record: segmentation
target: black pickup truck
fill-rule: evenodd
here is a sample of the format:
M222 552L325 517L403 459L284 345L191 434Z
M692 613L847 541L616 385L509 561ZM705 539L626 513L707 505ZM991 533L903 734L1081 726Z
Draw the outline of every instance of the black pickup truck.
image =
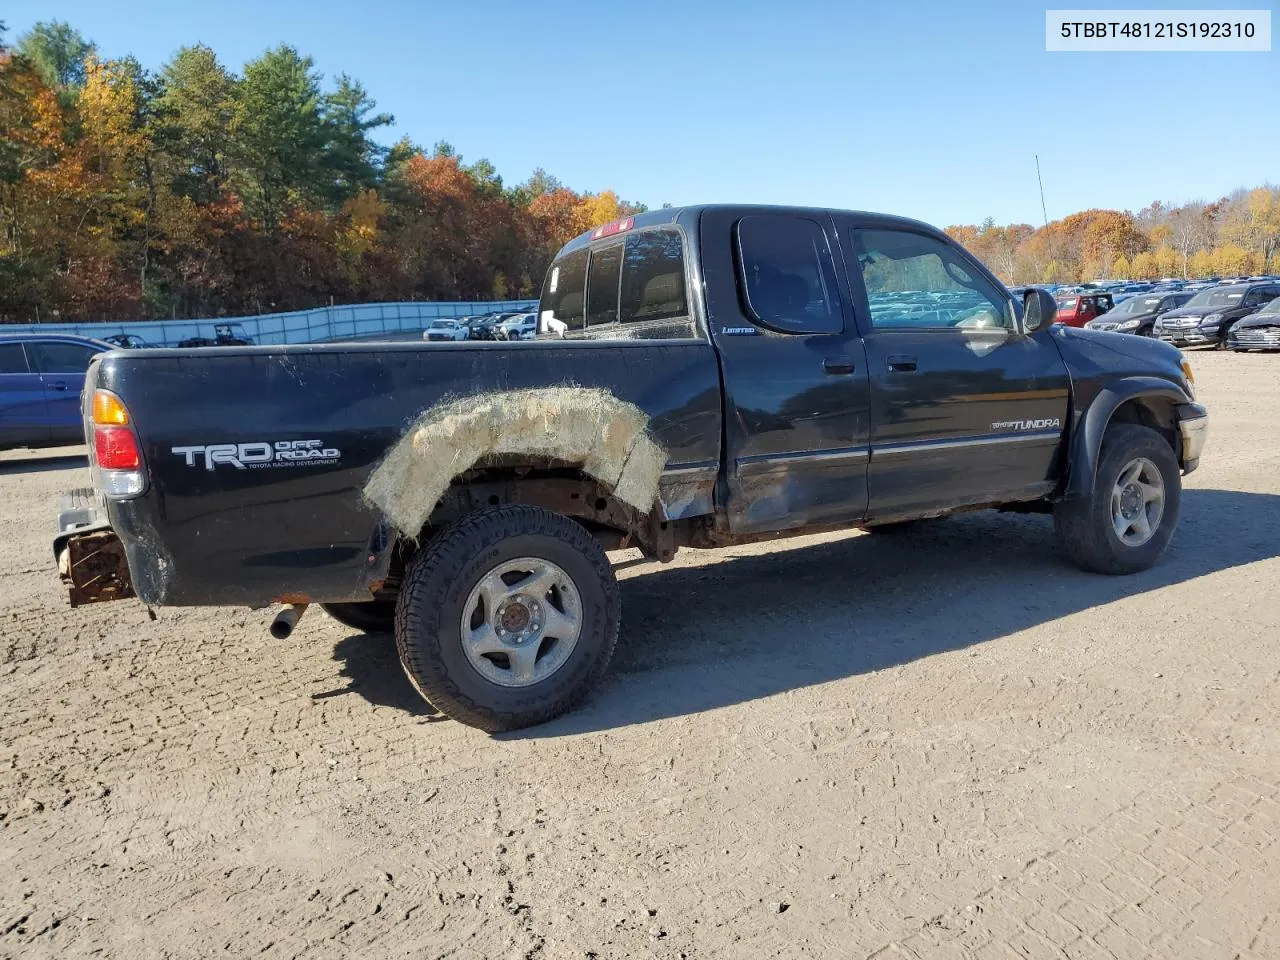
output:
M360 629L394 629L403 667L425 699L452 718L495 732L545 721L578 703L604 671L619 633L620 593L605 550L632 546L665 563L682 547L709 547L852 526L878 532L976 507L1052 513L1065 553L1088 570L1117 575L1148 568L1165 552L1179 520L1181 475L1195 468L1207 433L1206 409L1195 403L1191 371L1175 347L1155 341L1054 325L1054 299L1034 288L1016 302L983 266L940 231L907 219L837 210L706 205L650 212L595 229L565 245L548 272L539 308L540 338L532 341L239 347L107 353L91 365L82 402L95 487L66 496L53 549L73 604L135 596L148 605L285 605L272 630L285 637L309 603Z

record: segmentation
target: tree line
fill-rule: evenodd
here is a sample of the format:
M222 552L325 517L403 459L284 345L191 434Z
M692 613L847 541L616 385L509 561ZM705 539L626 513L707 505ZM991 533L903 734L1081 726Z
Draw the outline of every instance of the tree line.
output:
M235 74L205 45L184 46L156 72L131 57L106 59L71 25L42 22L7 47L0 22L0 322L118 320L245 314L305 308L334 302L498 299L536 297L551 257L566 240L588 228L645 209L620 200L613 191L574 192L540 169L526 182L508 187L488 160L467 163L445 142L426 150L406 138L384 148L374 136L392 122L358 81L342 73L326 84L311 58L286 45L267 51Z
M488 160L466 163L447 142L425 149L406 138L384 147L375 135L393 123L358 81L343 73L326 83L311 58L284 44L232 71L205 45L183 47L156 72L132 58L103 59L90 41L66 23L41 23L7 47L0 22L0 321L116 320L249 314L348 302L525 298L536 296L551 257L566 240L591 227L645 209L610 192L574 192L540 169L526 182L508 187ZM1009 283L1238 275L1280 271L1280 189L1265 186L1206 203L1152 204L1138 213L1093 209L1035 228L1027 224L951 226L947 230Z
M1249 190L1242 189L1211 203L1196 202L1179 205L1154 202L1135 215L1126 211L1091 209L1051 222L1038 229L1026 224L998 225L990 218L980 225L950 226L946 231L977 256L1004 281L1011 284L1054 283L1117 279L1200 278L1266 274L1280 271L1280 188L1264 186Z

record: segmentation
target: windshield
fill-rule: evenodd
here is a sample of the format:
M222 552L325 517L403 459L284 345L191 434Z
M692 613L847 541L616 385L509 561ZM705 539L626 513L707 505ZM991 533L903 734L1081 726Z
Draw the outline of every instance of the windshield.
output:
M1148 297L1136 296L1127 300L1112 312L1113 316L1140 314L1154 311L1161 301L1161 297Z
M1074 310L1079 298L1071 297L1069 298L1060 299L1057 301L1059 310Z
M1259 314L1274 315L1280 314L1280 297L1276 297L1258 311Z
M1189 308L1196 307L1229 307L1234 306L1242 300L1245 291L1237 288L1230 288L1226 289L1212 289L1203 291L1190 300L1185 306Z
M454 326L454 321L450 320L438 320L431 323L432 328L449 328Z

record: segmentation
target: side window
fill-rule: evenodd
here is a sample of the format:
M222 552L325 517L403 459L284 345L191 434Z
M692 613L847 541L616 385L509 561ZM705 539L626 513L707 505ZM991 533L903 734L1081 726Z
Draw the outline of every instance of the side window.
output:
M688 316L683 249L680 234L673 230L647 230L627 237L623 262L619 318L622 323L654 324Z
M1267 301L1261 289L1255 289L1248 292L1243 301L1242 305L1246 307L1256 307Z
M772 328L789 333L813 333L838 332L843 329L843 321L828 242L821 226L815 221L793 216L757 215L743 218L737 228L739 277L746 308L754 319Z
M588 327L615 323L618 318L620 273L622 264L623 242L618 242L604 247L597 248L592 251L587 280L586 322Z
M585 247L553 262L544 285L539 307L540 314L551 314L550 318L566 325L568 329L578 330L583 326L585 303L585 289L588 253Z
M34 365L39 372L47 374L83 374L87 369L91 360L99 351L74 343L46 341L33 343L28 346Z
M1006 298L965 262L953 247L926 235L897 230L864 230L857 233L858 259L867 293L872 325L877 328L1009 328L1012 320Z
M30 372L24 352L22 343L5 343L0 345L0 374L26 374Z

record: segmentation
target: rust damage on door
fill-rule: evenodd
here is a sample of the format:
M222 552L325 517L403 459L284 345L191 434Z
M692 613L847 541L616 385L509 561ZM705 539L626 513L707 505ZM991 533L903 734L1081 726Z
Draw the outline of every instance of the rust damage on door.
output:
M135 596L123 545L114 531L108 529L70 536L59 556L59 570L61 579L69 588L70 606L76 607L84 604L131 598Z

